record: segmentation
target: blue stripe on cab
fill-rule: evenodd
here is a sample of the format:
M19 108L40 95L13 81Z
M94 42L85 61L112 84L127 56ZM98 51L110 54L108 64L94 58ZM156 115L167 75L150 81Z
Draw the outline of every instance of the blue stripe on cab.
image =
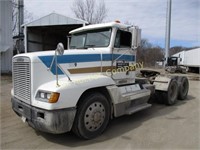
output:
M57 58L59 64L70 63L72 63L91 62L101 61L101 55L99 54L78 54L74 55L66 55L58 56L58 60ZM135 60L135 56L133 55L126 55L121 56L122 55L120 54L113 54L113 58L114 60L119 57L120 55L121 57L117 60L133 61ZM39 56L39 58L45 65L48 69L50 67L53 56ZM112 54L103 54L103 61L112 61ZM52 67L51 72L55 75L56 73L55 62L54 62ZM58 74L64 74L59 68L58 69Z
M39 56L39 59L44 63L47 68L50 68L51 62L53 58L53 56ZM54 75L56 75L56 69L55 60L52 66L51 71ZM61 69L57 68L58 69L57 72L58 70L58 75L60 75L64 74Z

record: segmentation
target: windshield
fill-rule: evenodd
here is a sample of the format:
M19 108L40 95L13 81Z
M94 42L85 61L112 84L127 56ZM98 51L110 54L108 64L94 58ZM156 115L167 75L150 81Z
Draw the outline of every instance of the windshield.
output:
M93 47L107 47L109 45L111 33L111 28L103 28L105 29L101 29L89 31L75 34L72 35L70 45L70 49L77 49Z

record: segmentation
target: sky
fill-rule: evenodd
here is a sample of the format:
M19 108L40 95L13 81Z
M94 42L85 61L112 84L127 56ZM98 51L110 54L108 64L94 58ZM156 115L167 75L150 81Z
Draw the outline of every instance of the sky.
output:
M166 17L167 7L167 0L104 0L105 3L108 10L107 19L106 17L105 22L109 22L119 20L124 23L128 21L129 22L140 27L142 30L142 38L146 39L153 44L164 48L165 46ZM176 46L191 47L200 46L200 0L172 0L172 7L171 30L171 40L170 45L171 47ZM67 16L72 17L76 17L71 9L74 1L75 0L24 0L25 9L33 15L34 19L39 18L53 12L61 14Z

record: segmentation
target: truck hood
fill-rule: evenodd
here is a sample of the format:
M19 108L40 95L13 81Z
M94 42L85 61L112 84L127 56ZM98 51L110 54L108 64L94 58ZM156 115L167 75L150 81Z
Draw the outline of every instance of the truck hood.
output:
M51 62L55 53L55 51L44 51L42 52L37 52L25 53L16 55L12 58L19 57L26 57L30 58L31 62L36 62L34 63L41 62L41 58L45 59L46 62ZM63 55L62 56L58 56L58 62L68 55L82 55L86 54L84 55L91 54L100 54L101 50L100 52L101 49L96 48L98 49L91 48L93 49L88 48L90 49L77 49L69 50L65 50Z
M57 72L59 75L70 74L93 73L91 72L101 72L102 68L102 66L101 62L103 61L108 62L103 66L108 67L106 66L111 67L111 62L112 56L110 52L109 48L89 48L87 49L81 49L65 50L63 55L61 56L57 56L57 61L59 65ZM55 60L52 65L52 63L55 53L55 51L47 51L43 52L37 52L21 54L17 55L13 57L13 60L18 61L23 61L21 57L25 57L29 58L30 63L37 65L36 64L43 68L40 69L48 70L48 68L52 68L50 70L53 75L56 75L56 69ZM115 57L119 57L118 55Z

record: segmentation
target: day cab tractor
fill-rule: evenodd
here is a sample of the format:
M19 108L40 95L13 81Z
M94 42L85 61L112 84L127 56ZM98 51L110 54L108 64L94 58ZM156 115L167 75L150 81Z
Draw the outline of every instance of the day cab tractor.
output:
M71 36L69 49L65 50L62 43L59 43L55 51L48 51L19 54L13 57L13 88L11 92L12 109L22 118L22 120L37 130L55 134L64 133L72 130L78 136L85 139L91 139L100 135L106 128L110 120L117 117L125 115L129 115L147 108L151 107L150 99L155 96L161 97L165 104L170 105L174 105L177 99L183 100L187 97L189 85L188 78L184 77L155 74L150 78L144 76L140 77L136 77L136 55L137 49L140 45L141 33L141 29L136 26L125 25L118 22L112 22L110 23L98 24L85 26L74 30L70 32Z
M169 57L168 56L167 63L165 69L167 71L171 73L187 73L188 69L189 68L183 65L181 65L182 58L173 56Z

